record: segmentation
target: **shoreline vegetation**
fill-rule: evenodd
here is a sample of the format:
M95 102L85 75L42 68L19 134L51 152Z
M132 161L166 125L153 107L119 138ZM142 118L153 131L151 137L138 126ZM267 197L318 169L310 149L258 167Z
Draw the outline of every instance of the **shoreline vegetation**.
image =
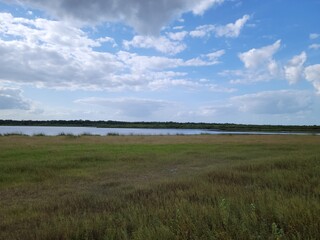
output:
M223 131L235 131L270 132L295 132L316 133L320 133L320 125L265 125L243 124L221 123L202 123L186 122L182 123L178 122L136 122L114 121L101 121L79 120L50 120L46 121L28 120L0 120L0 126L48 126L71 127L86 127L109 128L137 128L170 129L201 129Z
M320 157L319 153L320 136L304 135L206 135L184 136L86 136L72 137L64 135L52 137L42 136L11 136L0 136L0 239L63 239L131 239L136 240L145 239L192 240L209 239L317 239L320 235L320 176Z

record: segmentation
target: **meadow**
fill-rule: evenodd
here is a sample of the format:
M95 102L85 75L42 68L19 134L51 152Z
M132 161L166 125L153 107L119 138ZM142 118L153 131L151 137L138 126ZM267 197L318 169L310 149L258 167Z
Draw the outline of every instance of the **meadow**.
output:
M320 239L320 136L250 135L146 136L57 136L53 137L41 136L0 136L0 239L173 239Z

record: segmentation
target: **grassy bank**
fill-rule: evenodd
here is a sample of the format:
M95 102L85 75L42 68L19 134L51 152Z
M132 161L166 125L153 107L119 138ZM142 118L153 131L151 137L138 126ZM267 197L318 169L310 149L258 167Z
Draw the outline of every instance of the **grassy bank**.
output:
M320 235L320 136L229 136L108 136L104 137L88 136L75 137L71 136L48 137L6 136L0 137L0 239L317 239Z

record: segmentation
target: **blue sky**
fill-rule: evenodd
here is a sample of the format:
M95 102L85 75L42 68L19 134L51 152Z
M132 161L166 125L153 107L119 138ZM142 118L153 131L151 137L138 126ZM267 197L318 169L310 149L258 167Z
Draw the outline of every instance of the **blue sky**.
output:
M208 122L258 124L287 124L318 125L320 117L320 29L319 24L320 0L196 0L99 0L85 1L63 0L50 1L30 0L0 0L0 119L31 119L35 120L70 119L144 121Z

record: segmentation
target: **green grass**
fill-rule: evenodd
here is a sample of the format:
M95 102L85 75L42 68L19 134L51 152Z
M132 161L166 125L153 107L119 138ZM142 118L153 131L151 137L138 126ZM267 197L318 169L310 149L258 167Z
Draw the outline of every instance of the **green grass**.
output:
M134 136L60 136L54 137L0 136L0 239L319 239L320 232L320 136Z

